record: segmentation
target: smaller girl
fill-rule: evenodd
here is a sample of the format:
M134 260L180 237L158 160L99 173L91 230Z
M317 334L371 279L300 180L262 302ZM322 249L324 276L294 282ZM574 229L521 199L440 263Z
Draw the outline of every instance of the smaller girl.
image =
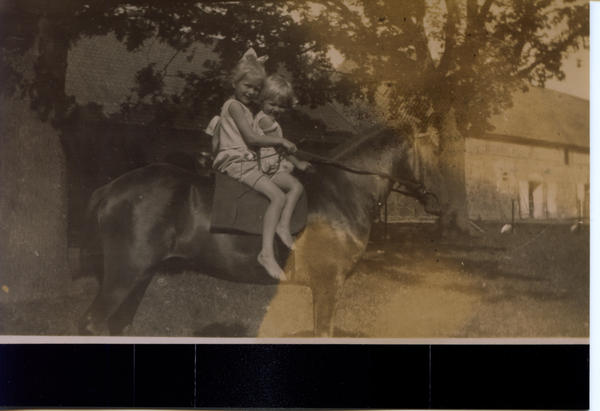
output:
M269 175L274 184L286 193L286 201L276 228L276 232L284 244L291 249L295 249L294 240L290 231L290 222L295 208L303 192L303 185L295 178L291 174L295 167L303 171L312 165L305 161L301 161L292 155L283 156L273 147L261 147L259 154L259 164L262 172ZM287 110L294 106L295 100L292 86L281 76L276 74L267 78L265 84L258 97L262 110L256 115L253 125L254 131L274 138L283 139L282 130L276 119Z
M256 133L253 129L253 116L247 106L255 99L262 88L266 77L263 65L268 57L264 56L258 59L254 50L250 49L235 67L231 79L233 94L225 103L222 108L220 118L214 132L213 143L218 142L218 150L212 167L222 173L234 178L266 196L270 202L264 216L262 242L262 249L257 259L272 277L282 280L286 279L284 272L279 266L274 256L273 242L279 220L286 201L286 195L259 169L256 153L247 146L255 146L259 147L274 146L291 153L296 151L296 145L285 139L262 133Z

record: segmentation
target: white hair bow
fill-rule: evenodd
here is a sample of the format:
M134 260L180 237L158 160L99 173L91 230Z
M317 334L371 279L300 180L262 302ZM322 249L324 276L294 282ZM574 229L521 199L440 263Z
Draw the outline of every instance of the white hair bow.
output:
M250 48L244 55L241 60L255 60L264 66L264 63L268 60L268 56L264 55L259 58L253 48Z

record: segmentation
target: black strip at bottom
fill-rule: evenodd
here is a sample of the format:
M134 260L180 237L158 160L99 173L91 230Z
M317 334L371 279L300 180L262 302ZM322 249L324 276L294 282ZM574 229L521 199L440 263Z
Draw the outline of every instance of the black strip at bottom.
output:
M410 409L589 409L589 345L517 345L375 345L0 345L0 407L153 407L176 408L294 408Z

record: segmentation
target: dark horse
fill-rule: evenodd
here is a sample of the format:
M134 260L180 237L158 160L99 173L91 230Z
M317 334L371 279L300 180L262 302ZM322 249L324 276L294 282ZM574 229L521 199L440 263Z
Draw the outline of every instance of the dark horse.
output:
M99 233L103 255L104 273L99 293L80 321L79 333L96 335L123 331L108 326L123 306L134 302L134 313L156 267L167 260L179 257L207 275L235 282L272 284L277 282L257 266L256 258L261 245L257 235L210 233L213 187L210 179L167 164L155 164L128 173L94 192L88 211L89 220ZM335 306L345 281L355 270L366 250L372 223L379 214L379 207L387 198L395 183L393 177L415 184L406 184L415 197L432 199L437 207L435 196L421 196L417 189L419 162L412 135L398 135L388 130L374 133L347 146L334 160L343 167L317 163L299 177L305 188L308 201L308 222L296 241L296 250L285 254L282 263L290 283L308 286L312 289L314 305L314 330L316 336L332 336ZM368 174L349 171L350 167L374 172L379 174Z

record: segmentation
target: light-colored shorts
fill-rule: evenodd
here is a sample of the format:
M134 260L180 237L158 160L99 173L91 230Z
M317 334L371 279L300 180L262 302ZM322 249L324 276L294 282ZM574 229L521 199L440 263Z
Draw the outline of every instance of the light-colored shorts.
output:
M260 159L260 163L261 171L271 176L278 173L285 172L290 174L294 171L294 166L292 162L281 156L277 154L276 150L270 147L265 148L261 148L260 151L261 158Z
M219 171L224 174L234 178L239 181L251 187L254 187L257 181L261 178L267 176L259 169L257 161L246 161L240 162L231 163L226 166L221 168Z

